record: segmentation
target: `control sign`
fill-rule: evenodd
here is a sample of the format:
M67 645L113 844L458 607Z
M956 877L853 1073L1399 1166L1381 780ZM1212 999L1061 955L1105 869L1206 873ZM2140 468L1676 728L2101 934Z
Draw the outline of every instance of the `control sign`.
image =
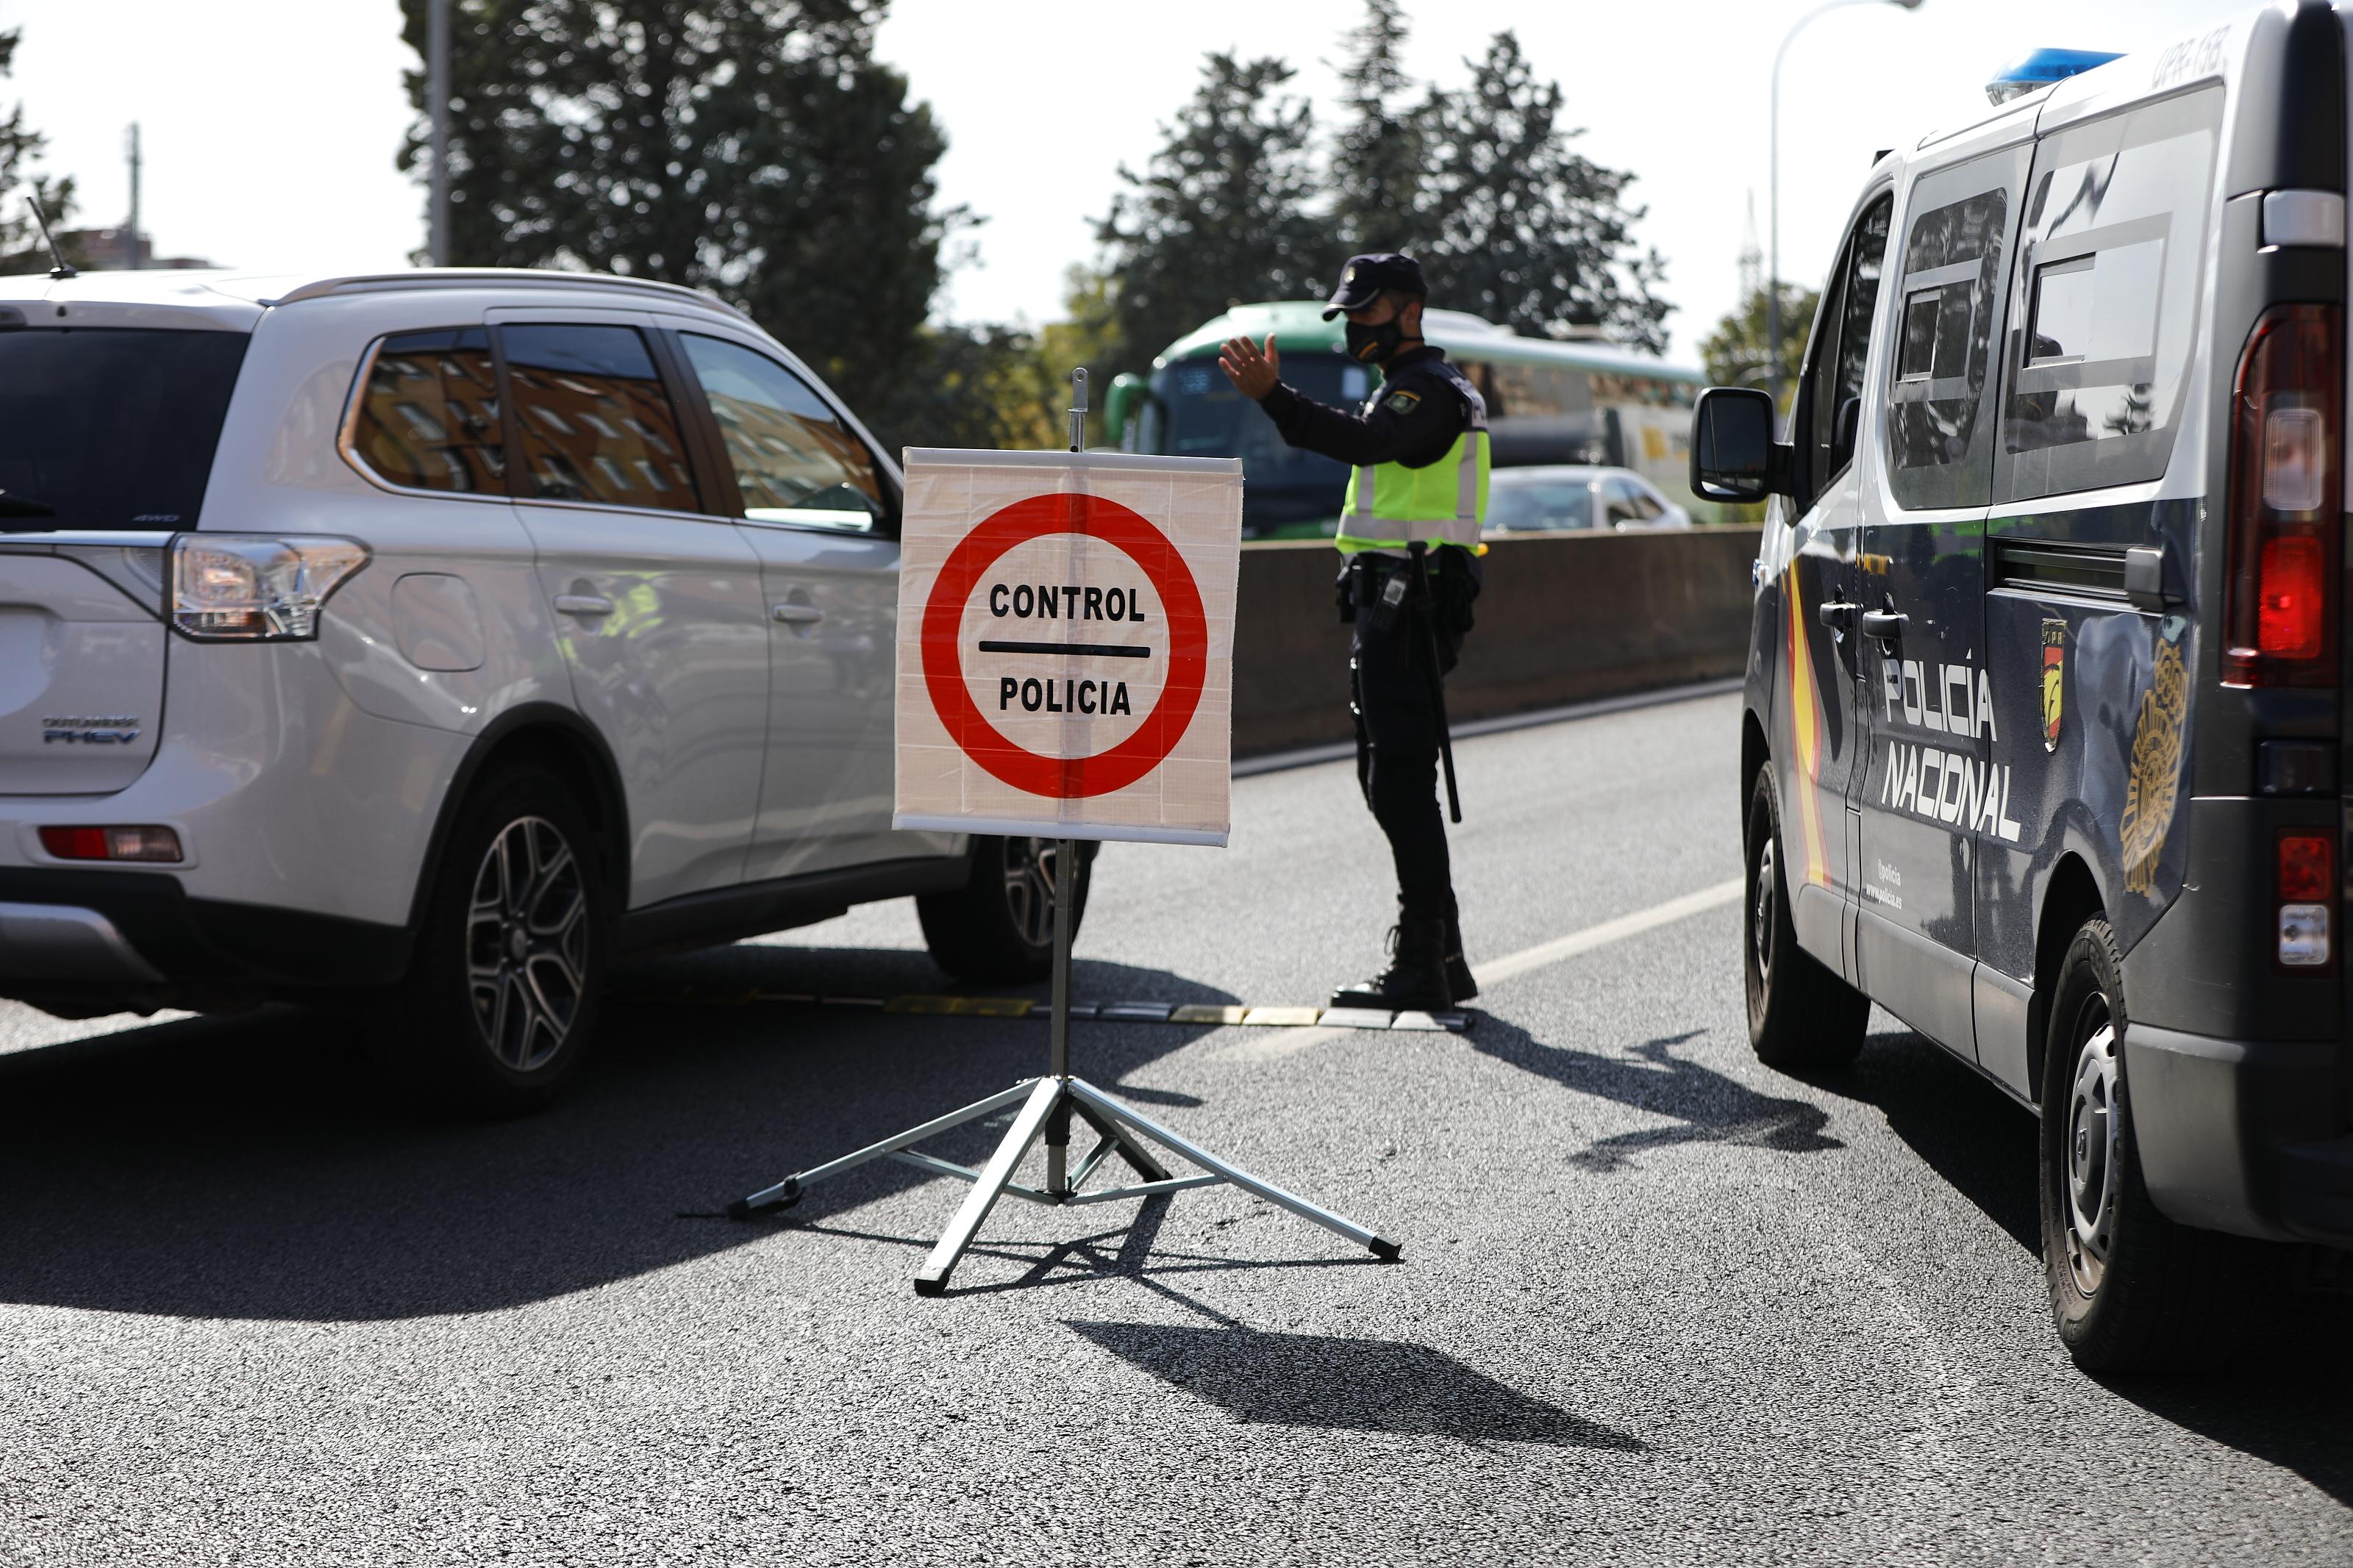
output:
M910 448L908 453L898 620L894 827L1224 845L1229 819L1230 666L1243 484L1239 459Z

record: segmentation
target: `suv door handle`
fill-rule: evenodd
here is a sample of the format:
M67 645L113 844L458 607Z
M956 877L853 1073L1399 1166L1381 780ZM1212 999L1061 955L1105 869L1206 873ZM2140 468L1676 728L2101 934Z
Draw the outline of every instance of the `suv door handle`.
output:
M1826 601L1818 607L1818 618L1821 626L1834 632L1841 633L1852 627L1860 606L1854 604L1839 601Z
M553 600L554 609L561 614L585 617L597 617L611 614L615 608L614 602L601 595L558 595Z
M1905 613L1885 610L1866 610L1861 616L1861 626L1864 635L1882 641L1894 641L1900 637L1904 627L1908 624L1908 616Z
M776 622L790 626L808 626L821 622L824 617L824 611L816 605L798 602L782 602L772 605L772 616Z

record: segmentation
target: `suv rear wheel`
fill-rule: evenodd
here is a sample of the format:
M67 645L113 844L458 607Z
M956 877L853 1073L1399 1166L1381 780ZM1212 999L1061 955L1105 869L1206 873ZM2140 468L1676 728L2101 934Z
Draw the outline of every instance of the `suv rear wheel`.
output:
M549 772L528 766L501 771L478 786L460 810L435 874L409 976L374 1026L375 1057L386 1076L428 1108L477 1115L512 1115L547 1104L576 1069L594 1031L605 963L607 901L584 816L563 783Z
M980 837L974 843L972 878L956 892L919 896L916 906L929 952L940 966L959 981L978 985L1035 981L1050 973L1053 943L1053 900L1060 858L1059 841L1050 838ZM1072 931L1074 940L1086 907L1096 843L1077 844Z
M1743 964L1751 1045L1759 1060L1777 1068L1800 1069L1842 1066L1853 1061L1863 1041L1871 1003L1864 996L1800 948L1794 932L1771 767L1759 768L1752 791L1746 837L1746 929Z
M2048 1288L2059 1335L2080 1368L2095 1372L2163 1368L2218 1360L2249 1326L2240 1313L2251 1304L2272 1249L2252 1241L2175 1224L2156 1208L2140 1174L2123 1046L2127 1022L2118 950L2108 921L2096 916L2082 924L2066 952L2054 989L2044 1057L2041 1135L2041 1239Z

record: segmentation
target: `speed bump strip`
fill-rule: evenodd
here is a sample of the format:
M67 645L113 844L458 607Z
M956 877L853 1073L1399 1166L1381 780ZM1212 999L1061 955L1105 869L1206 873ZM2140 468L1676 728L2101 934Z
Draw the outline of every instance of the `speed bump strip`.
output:
M1169 1022L1180 1024L1241 1025L1246 1021L1248 1007L1233 1005L1183 1005L1176 1007L1169 1016Z
M1313 1007L1253 1006L1247 1010L1243 1021L1245 1026L1306 1026L1314 1025L1324 1010Z
M959 1016L1015 1018L1026 1016L1039 1005L1027 998L987 996L970 997L909 994L893 997L883 1005L886 1014L940 1016Z
M1133 1002L1071 1003L1070 1015L1073 1020L1280 1028L1324 1027L1391 1031L1464 1033L1470 1028L1471 1015L1461 1011L1442 1013L1305 1006L1187 1004ZM1028 998L999 996L961 996L908 994L887 998L754 990L706 990L689 988L677 994L680 1000L702 1005L743 1006L757 1003L786 1003L874 1010L889 1015L1042 1019L1050 1016L1050 1004Z

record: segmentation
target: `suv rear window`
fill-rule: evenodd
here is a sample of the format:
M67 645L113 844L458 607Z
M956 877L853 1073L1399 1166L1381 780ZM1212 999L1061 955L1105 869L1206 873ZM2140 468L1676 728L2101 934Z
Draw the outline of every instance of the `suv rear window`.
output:
M177 530L195 527L229 398L248 339L246 333L221 331L36 327L0 331L0 530Z

